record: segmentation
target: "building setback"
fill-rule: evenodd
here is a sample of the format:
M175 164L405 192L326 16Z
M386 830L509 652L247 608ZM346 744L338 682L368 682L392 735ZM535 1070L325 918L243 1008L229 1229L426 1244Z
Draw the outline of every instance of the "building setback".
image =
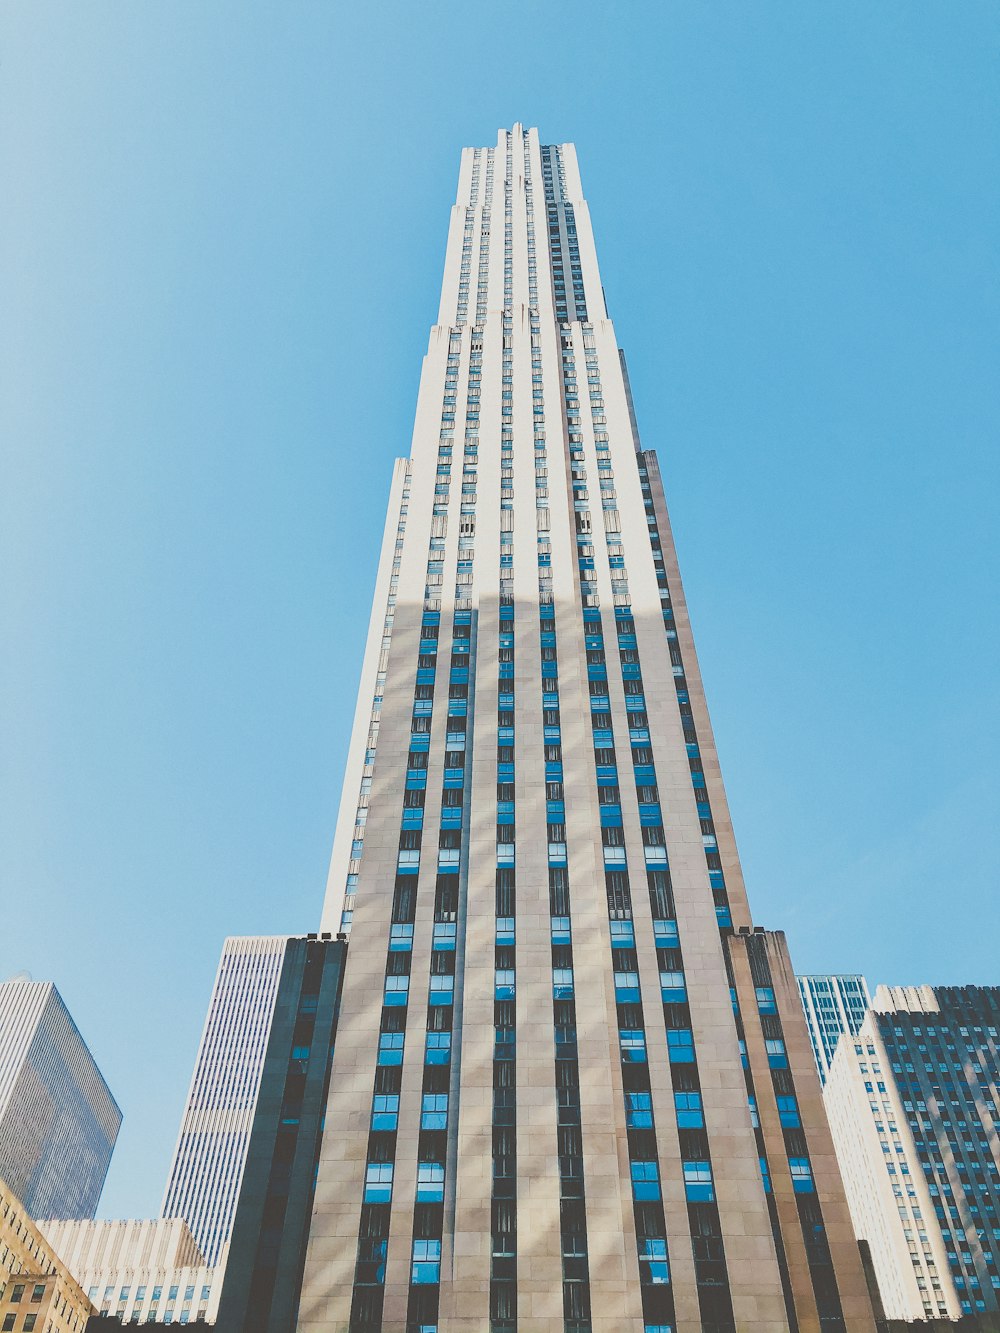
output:
M216 1265L229 1238L242 1177L287 938L283 936L227 937L219 964L161 1210L161 1217L185 1219L208 1266Z
M845 1033L854 1036L858 1031L870 1006L870 998L864 976L854 975L800 975L797 980L814 1056L821 1082L825 1083L840 1037Z
M93 1218L99 1200L123 1116L54 984L16 978L0 984L0 1174L30 1217Z
M328 889L324 930L351 932L298 1325L306 1333L729 1333L873 1329L872 1315L784 937L752 925L674 551L656 454L640 447L624 360L609 318L575 151L516 125L489 148L464 151L450 228L440 312L424 358L410 458L396 464ZM641 219L642 181L624 205Z
M824 1096L857 1236L868 1242L885 1312L891 1319L1000 1313L1000 1145L997 1133L999 1117L1000 987L878 987L869 1014L854 1041L843 1040L832 1064Z

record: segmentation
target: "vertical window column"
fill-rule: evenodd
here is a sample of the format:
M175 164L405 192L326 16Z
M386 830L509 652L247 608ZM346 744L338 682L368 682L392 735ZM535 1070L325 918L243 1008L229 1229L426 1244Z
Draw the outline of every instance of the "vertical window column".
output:
M654 903L654 933L658 924L657 911L669 901L671 936L661 933L657 941L660 987L675 1096L675 1107L702 1323L705 1333L731 1333L735 1326L707 1133L701 1103L701 1089L680 945L670 890L668 855L649 732L614 482L614 474L604 426L605 422L599 360L592 329L584 323L582 336L597 460L622 678L629 723L632 766L638 804L646 873ZM607 696L607 668L593 572L594 547L589 544L590 524L577 517L581 585L586 577L595 592L584 610L588 665L592 696L597 689ZM607 876L620 876L621 901L609 890L609 907L613 924L616 910L631 912L623 836L612 827L602 829ZM618 783L613 732L594 726L598 781ZM632 973L629 964L636 956L633 948L616 950L616 992L620 1001L638 997L638 972ZM582 441L572 473L583 489L587 482ZM564 338L564 376L573 370L572 343Z
M495 936L491 1224L492 1245L489 1300L491 1333L515 1333L517 1322L516 1006L515 790L514 683L514 609L512 596L501 595L499 614L499 655L498 678ZM504 576L504 549L501 545L501 582Z
M394 1170L417 889L421 851L431 715L433 706L440 613L434 609L423 612L403 803L373 1095L350 1324L352 1333L377 1333L381 1328Z
M624 836L619 776L608 688L601 613L598 607L585 607L583 624L591 705L591 717L609 921L609 941L613 969L640 1282L645 1328L650 1331L672 1326L674 1311L660 1170L647 1053L646 1034L633 922L630 880Z
M673 1326L674 1310L659 1162L647 1059L646 1036L632 914L632 904L602 624L591 530L588 484L580 422L575 352L571 335L562 334L562 371L577 533L577 558L583 608L583 626L609 922L609 941L613 968L641 1294L645 1328L651 1333Z
M590 1288L575 991L570 890L566 836L556 630L551 595L540 606L543 729L546 782L546 808L556 1096L560 1186L560 1219L563 1283L564 1326L566 1333L591 1333Z
M783 1135L818 1312L824 1333L842 1333L846 1328L826 1229L813 1177L807 1142L800 1117L769 965L763 942L751 935L746 937L747 952L756 996L758 1013Z
M407 1323L408 1333L434 1333L437 1327L440 1290L450 1086L450 1056L454 1025L455 960L458 929L459 891L466 750L465 718L456 710L467 703L470 655L471 612L454 612L446 742L426 1026L426 1041L421 1096L421 1114L417 1148L417 1173Z

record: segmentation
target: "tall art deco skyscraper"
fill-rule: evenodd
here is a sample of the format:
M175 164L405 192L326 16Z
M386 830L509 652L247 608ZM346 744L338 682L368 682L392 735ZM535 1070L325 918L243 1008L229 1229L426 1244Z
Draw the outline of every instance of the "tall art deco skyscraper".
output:
M784 937L752 928L654 454L641 449L623 360L608 313L573 146L544 146L518 124L491 148L464 151L448 243L440 312L424 361L410 458L396 465L323 926L351 933L298 1328L356 1333L638 1333L872 1329L871 1314Z

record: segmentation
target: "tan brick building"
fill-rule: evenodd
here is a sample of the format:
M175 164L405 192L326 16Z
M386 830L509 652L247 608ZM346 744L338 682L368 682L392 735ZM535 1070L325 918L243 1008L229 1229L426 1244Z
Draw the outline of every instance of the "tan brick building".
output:
M10 1333L82 1333L94 1307L16 1198L0 1180L0 1329Z

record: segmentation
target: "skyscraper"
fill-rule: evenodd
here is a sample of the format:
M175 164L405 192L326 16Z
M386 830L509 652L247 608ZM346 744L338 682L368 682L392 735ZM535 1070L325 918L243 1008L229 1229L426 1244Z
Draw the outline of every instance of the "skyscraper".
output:
M227 937L220 960L161 1210L162 1218L182 1217L188 1224L198 1246L210 1267L216 1264L229 1237L243 1173L287 940L286 936Z
M424 360L410 458L396 465L330 876L323 929L351 933L298 1327L318 1333L514 1333L694 1333L871 1329L871 1312L784 938L752 927L669 527L656 455L640 448L627 373L605 305L591 225L572 145L548 146L517 124L490 148L465 150L451 219L440 312Z
M821 1082L825 1083L840 1037L844 1034L856 1035L870 1006L870 998L864 976L854 975L809 975L796 978L805 1014L814 1056Z
M93 1218L101 1194L123 1116L54 984L17 978L0 984L0 1175L31 1217Z
M880 986L855 1040L842 1040L827 1080L825 1100L857 1234L868 1242L886 1314L899 1319L1000 1313L1000 1145L996 1136L1000 1115L1000 987Z

